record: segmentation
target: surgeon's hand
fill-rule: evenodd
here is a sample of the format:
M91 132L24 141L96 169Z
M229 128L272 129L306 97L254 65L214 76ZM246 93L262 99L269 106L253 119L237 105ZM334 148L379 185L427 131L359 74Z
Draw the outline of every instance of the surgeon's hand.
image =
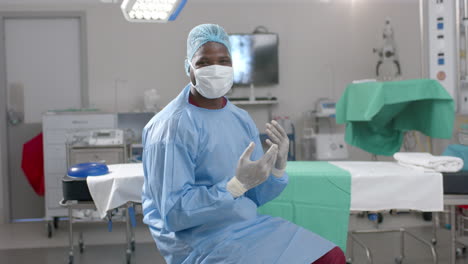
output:
M272 171L273 175L278 178L282 177L286 168L289 149L289 139L287 134L278 122L272 119L271 123L266 123L266 133L270 139L267 139L266 142L269 146L278 145L278 152L276 161L274 169Z
M262 158L256 161L252 161L250 158L253 151L255 147L255 143L251 142L239 159L238 164L236 171L236 176L231 179L227 184L227 190L235 197L239 197L248 190L264 182L269 176L276 161L278 153L278 145L272 144L268 151L264 154Z

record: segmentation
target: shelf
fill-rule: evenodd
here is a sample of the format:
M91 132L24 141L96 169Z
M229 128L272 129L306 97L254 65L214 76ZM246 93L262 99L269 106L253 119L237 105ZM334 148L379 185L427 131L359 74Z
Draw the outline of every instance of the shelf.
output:
M456 243L457 242L465 246L468 246L468 237L464 236L463 237L459 237L456 239Z
M237 105L269 105L278 104L278 101L276 100L258 100L254 101L247 100L243 101L231 101L232 104Z

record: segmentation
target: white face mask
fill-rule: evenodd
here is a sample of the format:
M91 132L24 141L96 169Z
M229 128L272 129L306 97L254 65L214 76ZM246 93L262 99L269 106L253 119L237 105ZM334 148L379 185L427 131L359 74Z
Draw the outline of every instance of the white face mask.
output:
M233 84L233 68L229 66L212 65L196 69L192 65L192 69L195 69L194 74L196 82L196 86L192 84L197 91L204 97L210 99L220 98L226 94L231 88Z

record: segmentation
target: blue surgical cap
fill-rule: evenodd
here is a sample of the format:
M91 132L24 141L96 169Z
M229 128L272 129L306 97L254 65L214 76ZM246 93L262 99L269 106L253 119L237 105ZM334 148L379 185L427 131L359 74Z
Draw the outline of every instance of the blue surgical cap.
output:
M189 34L187 40L187 57L185 61L185 67L187 75L189 75L189 61L191 61L194 55L201 46L208 42L217 42L223 44L227 49L230 55L231 53L231 48L228 35L221 26L214 24L202 24L193 28Z

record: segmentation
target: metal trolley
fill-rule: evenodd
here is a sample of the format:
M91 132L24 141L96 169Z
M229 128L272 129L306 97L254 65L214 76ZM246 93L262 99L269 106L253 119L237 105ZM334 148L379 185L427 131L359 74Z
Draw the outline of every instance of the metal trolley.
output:
M365 252L367 260L366 264L374 264L370 249L355 235L358 234L381 233L384 233L400 232L400 255L395 258L395 264L402 264L405 257L405 234L413 238L429 248L432 258L433 263L436 264L438 263L438 257L437 253L435 249L435 243L427 241L411 232L403 228L398 228L396 229L384 229L360 230L350 231L349 234L351 244L350 253L350 257L347 261L347 263L352 263L354 256L354 243L358 244Z
M69 226L69 249L68 264L73 264L74 260L74 244L73 227L73 223L78 222L85 222L74 218L73 213L73 209L96 209L93 201L61 200L60 205L68 208ZM135 251L135 243L134 228L135 224L134 209L135 203L131 202L127 202L127 203L116 209L124 209L126 226L126 263L130 264L133 252ZM80 253L83 253L85 248L83 233L79 231L79 235L78 244ZM109 211L107 218L109 222L109 231L111 231L112 223L112 215Z

